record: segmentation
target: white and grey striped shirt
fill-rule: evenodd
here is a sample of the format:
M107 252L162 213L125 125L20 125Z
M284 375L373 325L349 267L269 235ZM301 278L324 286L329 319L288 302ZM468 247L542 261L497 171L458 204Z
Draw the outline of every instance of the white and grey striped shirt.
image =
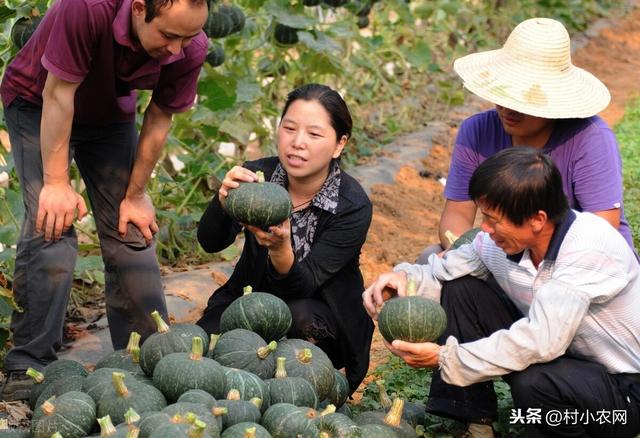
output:
M426 265L399 264L394 270L404 271L418 280L418 293L440 301L441 282L469 275L486 279L490 273L525 316L508 329L497 331L492 336L460 345L454 337L449 337L440 352L440 366L443 379L448 383L463 386L527 368L531 364L551 361L567 352L604 365L610 373L640 373L640 265L626 241L607 221L593 214L572 211L556 229L544 259L536 269L527 250L518 255L507 256L486 233L479 233L473 242L446 253L442 259L433 254Z

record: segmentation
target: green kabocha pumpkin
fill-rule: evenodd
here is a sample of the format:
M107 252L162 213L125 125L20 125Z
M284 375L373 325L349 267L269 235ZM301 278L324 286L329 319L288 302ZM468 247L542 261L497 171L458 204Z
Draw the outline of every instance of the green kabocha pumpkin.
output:
M364 425L360 425L359 427L363 437L370 438L393 438L397 436L395 430L391 427L386 425L376 424L366 424Z
M316 424L320 432L320 438L359 438L363 437L361 429L355 422L345 415L335 412L335 405L329 405L320 415L316 421Z
M338 7L346 5L349 1L350 0L323 0L324 3L332 7Z
M450 248L451 249L456 249L465 244L472 243L476 236L481 230L478 226L469 230L464 233L459 237L455 239Z
M376 424L386 426L392 428L398 438L413 438L418 437L414 427L402 419L402 414L404 406L404 399L397 398L393 400L391 409L387 413L376 411L369 411L363 412L355 418L354 422L360 426L363 426L369 424Z
M308 7L320 5L322 2L322 0L303 0L303 5Z
M378 327L385 340L390 343L396 339L414 343L427 342L434 342L442 334L446 327L447 320L445 312L441 305L435 301L422 296L416 296L416 283L411 279L407 284L407 296L394 298L386 301L378 316Z
M370 20L368 16L358 16L357 21L357 26L359 29L363 29L369 26L370 22Z
M301 377L310 382L314 389L319 400L323 400L328 397L333 387L335 377L333 364L324 351L315 345L307 341L300 339L287 339L279 342L275 353L277 357L285 357L287 374L292 377Z
M260 409L262 404L261 400L256 398L250 401L240 399L240 393L235 388L229 391L225 400L218 400L216 406L226 408L227 412L222 417L222 423L223 429L225 429L236 424L244 422L259 422L261 418L261 413Z
M192 349L190 353L172 353L165 356L158 362L154 370L153 377L154 386L159 389L170 402L175 401L185 392L191 389L201 389L215 396L219 396L223 394L225 380L222 367L215 361L203 356L203 343L201 337L195 336L192 340Z
M114 426L112 421L109 415L97 419L100 429L100 438L139 438L140 429L132 423L124 423L118 427ZM139 418L136 413L137 418Z
M231 29L229 34L233 34L241 31L244 27L246 19L244 13L241 8L235 5L227 4L229 5L223 4L219 7L219 12L227 15L231 19L232 25Z
M269 407L265 412L260 422L274 438L288 438L301 436L305 438L318 437L319 431L315 421L319 414L315 409L298 407L292 404L286 403L278 403Z
M89 374L82 364L76 361L64 359L60 359L50 363L40 372L32 368L27 370L27 374L33 379L35 383L32 388L30 396L30 405L33 410L37 406L40 395L51 385L61 379L68 379L73 376L84 378ZM61 395L57 389L51 392L48 398L53 395ZM39 401L41 403L46 399L43 399Z
M66 438L79 438L88 435L93 427L96 420L96 407L94 401L88 395L78 391L72 391L64 394L57 398L53 397L42 404L34 413L32 420L32 432L34 438L50 438L55 432L59 432Z
M215 406L216 400L212 395L205 391L201 389L192 389L183 393L178 399L176 403L196 403L201 404L210 409Z
M149 438L174 438L178 437L193 438L202 438L219 437L219 433L215 435L212 435L207 432L208 425L203 421L193 415L187 415L184 421L164 423L159 426L150 434Z
M351 393L348 381L345 375L341 372L337 370L334 370L334 382L330 391L327 398L328 403L324 404L333 404L336 408L340 408L346 401Z
M15 22L11 30L11 40L16 47L20 49L24 46L36 30L42 19L42 17L22 17Z
M302 377L288 377L286 369L286 357L278 357L276 370L274 378L265 380L269 393L269 404L288 403L298 406L316 408L318 400L315 390L311 383Z
M91 396L93 400L97 403L102 397L106 393L113 390L113 372L120 372L125 375L124 380L126 386L140 382L139 378L124 370L116 368L100 368L89 374L83 382L82 391Z
M179 352L190 352L192 345L192 337L197 336L203 340L203 348L205 352L208 348L209 342L209 337L202 328L194 324L174 324L170 326L163 320L159 312L155 311L150 314L157 326L157 332L149 336L144 342L140 351L140 365L147 376L153 376L153 372L157 363L166 355Z
M211 10L203 28L204 31L209 38L223 38L227 36L231 33L234 26L234 23L232 19L228 14L220 12L220 7L213 7Z
M70 376L58 379L46 386L39 396L35 404L35 408L39 406L45 401L49 399L53 396L59 396L65 393L73 391L82 391L85 377L74 375L70 375Z
M286 189L278 184L269 182L265 182L264 175L261 171L257 171L258 182L241 182L239 187L229 191L223 206L228 215L238 222L263 228L279 224L289 217L292 211L291 199Z
M283 300L273 294L262 292L253 292L251 286L245 286L244 295L236 299L223 311L220 321L220 328L223 333L233 329L240 328L252 331L261 336L266 342L277 341L284 337L292 325L292 316L289 308Z
M97 404L98 417L110 416L113 422L117 424L125 420L125 414L131 407L140 414L150 411L158 411L165 407L167 403L165 398L161 391L152 386L137 382L133 382L129 385L125 385L125 374L120 372L114 372L112 376L113 385L112 389L104 394Z
M233 389L238 391L241 399L246 400L257 398L263 401L262 405L265 410L269 403L269 392L265 381L255 374L244 370L233 368L223 367L225 378L224 392L228 394Z
M225 53L224 49L220 44L212 43L210 46L209 51L206 57L206 62L212 67L217 67L223 64L225 60Z
M141 335L136 332L131 332L128 343L125 349L117 350L107 354L98 361L95 366L95 369L106 368L118 368L129 372L134 375L141 375L145 373L140 366L140 343Z
M280 23L277 23L273 31L273 37L276 44L282 46L290 46L295 44L299 41L298 32L299 29L293 28Z
M275 358L272 353L275 351L278 344L274 340L268 344L257 334L248 330L242 329L235 329L224 333L218 338L213 354L213 358L223 366L241 369L254 373L263 379L271 378L275 372Z
M402 414L402 418L414 427L425 424L426 420L426 407L422 404L405 401L404 404ZM385 382L382 378L376 381L376 385L378 392L380 405L386 412L392 408L393 402L386 390Z
M9 428L8 421L6 418L0 418L0 438L31 438L31 431L27 429L21 429Z
M227 408L215 406L210 409L203 405L195 403L182 402L170 405L162 409L162 413L167 414L173 423L186 423L191 421L195 416L206 424L205 432L212 436L219 436L222 425L222 419L227 413Z
M220 438L271 438L272 436L264 427L257 423L249 422L243 422L234 425L224 430Z

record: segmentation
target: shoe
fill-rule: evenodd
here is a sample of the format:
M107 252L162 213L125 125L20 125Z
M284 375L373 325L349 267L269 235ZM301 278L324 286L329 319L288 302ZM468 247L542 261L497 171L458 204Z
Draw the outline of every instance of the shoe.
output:
M21 400L28 400L34 383L34 380L26 374L25 370L13 370L15 371L10 371L0 392L0 398L2 401L9 402Z
M490 424L470 423L469 422L466 432L463 433L462 438L494 438L494 434L492 426Z

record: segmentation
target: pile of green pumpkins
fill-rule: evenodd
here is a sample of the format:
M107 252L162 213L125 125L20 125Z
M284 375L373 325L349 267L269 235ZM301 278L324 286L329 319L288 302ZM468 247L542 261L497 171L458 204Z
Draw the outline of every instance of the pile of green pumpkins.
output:
M94 372L89 372L78 362L62 359L51 363L41 372L31 369L27 372L35 381L29 402L34 412L30 431L0 430L0 436L19 436L39 438L78 438L88 436L127 438L289 437L417 437L415 424L424 424L424 406L409 408L410 404L399 398L390 401L380 381L381 404L387 410L362 412L353 419L346 401L350 392L346 377L333 367L327 355L315 345L304 340L285 338L293 320L288 307L280 298L268 293L254 292L247 288L244 295L233 302L224 312L221 319L221 334L208 335L201 327L193 324L167 324L157 311L151 315L157 325L157 331L140 344L140 335L132 333L126 349L110 353L97 362Z

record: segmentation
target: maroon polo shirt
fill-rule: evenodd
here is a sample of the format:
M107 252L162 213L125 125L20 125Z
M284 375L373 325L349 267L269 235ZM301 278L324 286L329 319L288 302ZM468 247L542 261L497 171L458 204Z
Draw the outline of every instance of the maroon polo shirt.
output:
M83 124L106 124L134 121L136 108L136 89L153 90L153 101L162 109L171 113L184 111L191 107L196 95L197 79L207 52L207 38L203 31L178 54L159 60L153 59L141 48L134 45L131 36L131 0L57 0L50 8L33 35L7 68L0 86L0 95L5 109L17 96L37 105L42 106L42 92L48 71L65 81L81 83L76 92L74 121Z

